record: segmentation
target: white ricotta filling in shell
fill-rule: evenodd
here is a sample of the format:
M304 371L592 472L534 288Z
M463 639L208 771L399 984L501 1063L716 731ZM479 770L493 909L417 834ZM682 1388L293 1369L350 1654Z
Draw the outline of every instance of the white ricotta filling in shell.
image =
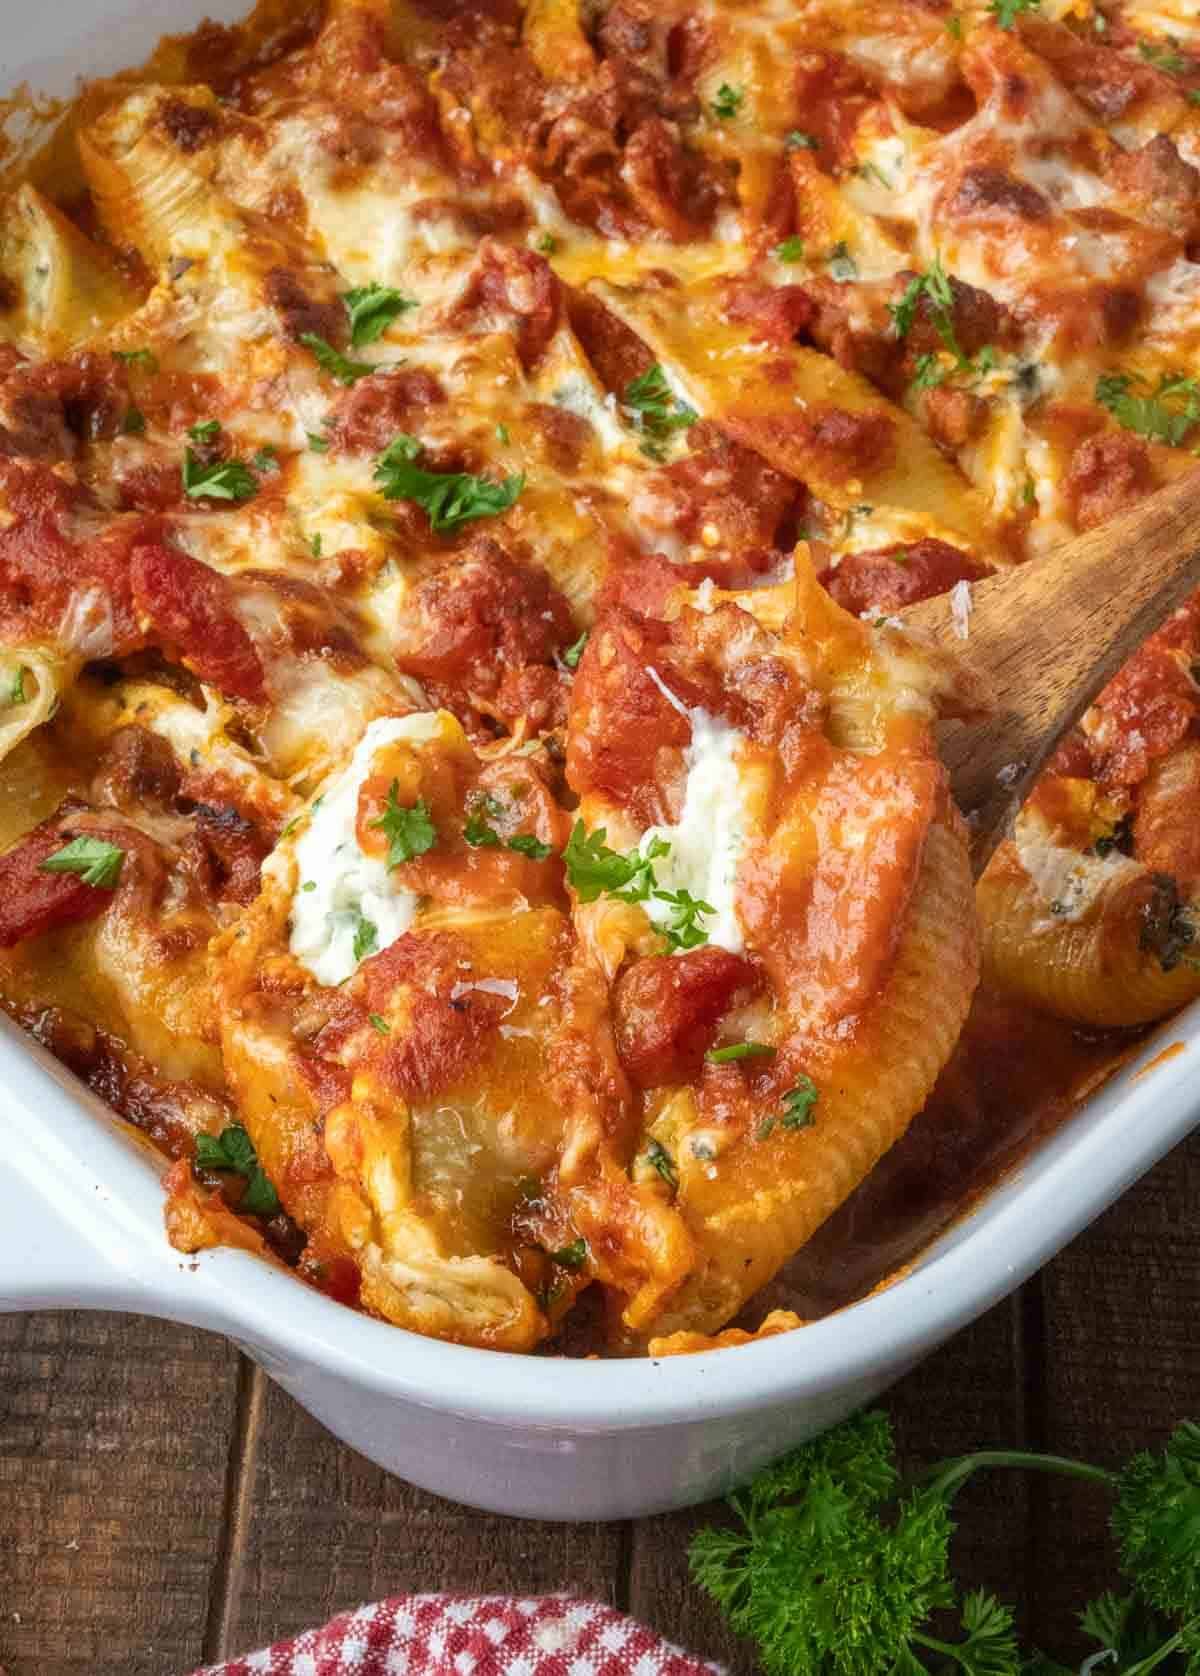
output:
M383 747L399 741L430 742L443 732L443 717L441 712L376 719L369 724L345 768L327 784L294 848L298 880L291 911L290 952L325 986L336 986L351 976L367 953L383 950L412 927L418 897L401 885L387 868L386 857L364 854L356 838L356 822L361 785L371 776L374 756ZM376 929L372 948L355 955L355 943L365 920Z

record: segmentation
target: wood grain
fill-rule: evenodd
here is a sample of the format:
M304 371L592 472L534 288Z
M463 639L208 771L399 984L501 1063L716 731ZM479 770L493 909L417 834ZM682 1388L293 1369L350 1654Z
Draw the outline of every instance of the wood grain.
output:
M1046 1447L1116 1466L1138 1449L1159 1445L1179 1420L1200 1417L1200 1189L1200 1136L1192 1136L1068 1248L1044 1273L1046 1340ZM1034 1514L1035 1569L1040 1581L1033 1628L1041 1645L1063 1657L1094 1650L1078 1634L1073 1616L1085 1600L1118 1581L1108 1535L1106 1498L1079 1485L1048 1478L1038 1482Z
M11 1676L148 1676L187 1671L199 1661L214 1561L222 1527L238 1360L231 1346L199 1332L148 1319L75 1313L0 1316L0 1663Z
M554 1525L509 1519L473 1511L400 1483L336 1440L277 1387L256 1374L261 1387L262 1419L249 1438L243 1502L248 1512L227 1572L229 1607L213 1619L222 1625L219 1640L207 1648L208 1657L245 1650L323 1620L338 1611L390 1593L436 1590L533 1593L561 1590L616 1601L623 1569L624 1527L598 1524Z
M993 695L986 720L943 723L939 743L958 803L971 823L977 872L1007 831L1047 756L1133 651L1200 582L1200 469L1194 469L1126 513L1034 562L972 585L968 639L956 640L953 595L941 595L904 611L903 622L931 633L939 645L956 645L980 686Z

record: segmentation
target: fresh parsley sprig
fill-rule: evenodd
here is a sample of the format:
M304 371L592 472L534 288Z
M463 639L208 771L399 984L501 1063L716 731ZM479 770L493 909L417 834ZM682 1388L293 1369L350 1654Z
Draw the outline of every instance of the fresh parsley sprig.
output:
M525 474L510 475L500 482L468 473L429 472L416 464L424 450L418 439L402 433L397 435L376 462L374 476L386 500L410 499L423 508L435 533L453 529L467 522L503 513L516 502L525 487Z
M196 1136L196 1163L202 1169L239 1174L245 1178L246 1184L237 1206L238 1211L269 1218L279 1213L280 1204L276 1191L258 1160L255 1148L245 1128L240 1124L233 1124L226 1127L217 1138L203 1133Z
M388 841L387 868L392 869L431 849L437 841L437 833L428 808L423 799L418 799L411 807L398 803L398 780L392 779L383 815L369 823L372 828L381 829Z
M622 401L628 415L642 436L642 449L652 458L661 458L668 440L677 432L688 428L696 422L699 416L689 404L676 397L669 384L662 365L657 362L627 384Z
M48 873L72 873L77 875L83 883L95 888L114 890L119 880L125 854L121 847L96 837L77 836L61 849L39 863L39 870Z
M1174 373L1163 374L1153 389L1142 375L1130 373L1109 373L1098 377L1094 393L1097 403L1109 411L1122 427L1152 440L1176 447L1181 445L1190 430L1200 419L1200 380Z
M351 346L361 347L377 341L393 320L403 313L418 306L417 300L405 297L398 289L375 283L352 289L341 296L349 321Z
M987 1451L953 1459L909 1486L899 1480L889 1422L881 1412L863 1413L778 1461L729 1498L737 1526L701 1530L690 1552L693 1577L726 1611L733 1628L756 1639L766 1676L918 1676L950 1669L967 1676L1020 1676L1023 1671L1066 1676L1062 1667L1038 1654L1029 1660L1018 1647L1009 1608L982 1590L962 1593L950 1570L951 1509L959 1488L979 1470L1013 1468L1061 1474L1103 1486L1116 1496L1111 1523L1130 1590L1121 1597L1109 1592L1087 1606L1079 1621L1101 1649L1084 1668L1112 1668L1126 1676L1195 1670L1200 1656L1200 1425L1180 1425L1161 1454L1139 1454L1119 1475L1080 1461L1021 1451ZM958 1634L933 1634L933 1613L955 1613Z

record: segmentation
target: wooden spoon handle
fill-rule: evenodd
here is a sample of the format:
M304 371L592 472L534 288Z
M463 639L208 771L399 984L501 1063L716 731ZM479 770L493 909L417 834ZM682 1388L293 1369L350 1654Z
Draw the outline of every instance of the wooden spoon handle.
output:
M978 874L1008 829L1049 754L1138 645L1200 584L1200 471L1197 467L1123 514L1040 559L972 585L968 639L956 640L952 596L940 596L905 610L903 620L932 633L941 644L960 646L965 660L993 695L994 707L982 721L942 723L940 743L956 799L972 827L974 860Z

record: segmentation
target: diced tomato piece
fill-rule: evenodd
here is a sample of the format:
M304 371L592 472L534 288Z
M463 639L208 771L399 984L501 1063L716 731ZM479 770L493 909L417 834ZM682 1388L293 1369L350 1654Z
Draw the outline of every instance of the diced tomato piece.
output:
M25 940L64 925L82 922L101 913L113 899L113 890L87 885L77 874L42 872L41 864L68 844L69 836L56 824L51 827L38 829L0 858L0 947L11 947Z
M229 579L179 549L161 543L136 547L132 555L131 572L132 595L137 613L156 643L175 649L181 661L199 677L229 695L259 702L265 698L264 674L259 656L249 635L235 616Z
M640 1086L649 1087L690 1080L699 1072L721 1019L736 999L746 999L762 987L763 973L752 961L715 946L706 946L675 955L652 957L636 962L616 981L613 1002L618 1048L625 1070Z

